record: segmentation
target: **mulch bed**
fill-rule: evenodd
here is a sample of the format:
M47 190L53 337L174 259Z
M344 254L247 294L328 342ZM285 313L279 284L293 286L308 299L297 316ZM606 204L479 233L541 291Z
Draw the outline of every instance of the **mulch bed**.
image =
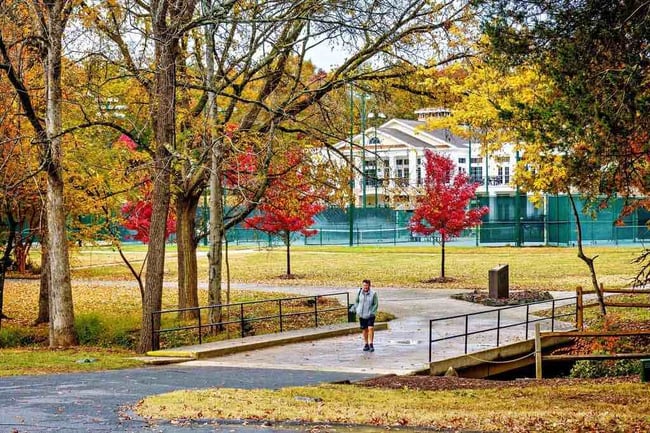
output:
M640 380L639 376L608 377L593 379L555 378L536 380L537 379L497 380L473 379L456 377L436 376L408 376L389 375L357 382L356 385L372 388L403 389L437 391L467 389L498 389L512 387L543 386L566 386L581 384L607 383L611 384L626 383L638 383Z
M546 291L523 290L517 291L509 291L509 298L490 298L487 291L475 289L473 292L467 293L463 293L451 295L453 299L463 300L489 306L498 306L519 305L553 299L552 295Z

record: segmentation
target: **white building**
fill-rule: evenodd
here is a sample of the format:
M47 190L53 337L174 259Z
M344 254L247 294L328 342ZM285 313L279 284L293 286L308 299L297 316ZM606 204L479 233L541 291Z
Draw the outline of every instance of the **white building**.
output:
M471 179L481 184L477 191L478 195L493 197L514 194L514 190L510 183L516 162L515 155L510 147L506 146L502 153L483 156L480 144L453 134L449 130L443 129L431 130L426 128L426 118L433 116L444 116L449 114L447 110L431 108L416 111L419 120L391 119L376 127L371 127L353 137L352 156L355 168L354 194L356 207L390 206L399 209L413 209L415 197L420 193L424 178L424 156L426 148L449 156L456 164L459 171L469 172ZM348 140L337 143L336 147L346 158L341 164L349 164L350 147Z

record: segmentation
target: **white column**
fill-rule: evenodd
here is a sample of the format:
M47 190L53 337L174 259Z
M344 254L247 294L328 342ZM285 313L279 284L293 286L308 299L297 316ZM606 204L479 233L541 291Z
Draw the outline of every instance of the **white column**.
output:
M409 167L409 187L417 187L417 149L412 149L408 151Z
M358 198L361 196L362 186L361 181L362 183L362 175L359 173L362 168L362 160L361 155L355 154L354 159L353 157L355 170L354 171L354 188L355 206L360 207L362 201Z
M396 161L395 155L390 154L392 155L389 155L389 166L388 171L389 179L389 187L395 187L395 177L397 172L396 167Z

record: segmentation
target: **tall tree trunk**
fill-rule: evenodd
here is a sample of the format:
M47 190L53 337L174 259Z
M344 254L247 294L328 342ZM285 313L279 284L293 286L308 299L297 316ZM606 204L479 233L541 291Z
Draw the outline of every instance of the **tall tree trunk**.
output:
M47 242L42 239L41 248L41 264L40 266L41 270L39 291L38 314L34 324L49 323L49 294L50 270L48 256Z
M441 236L441 279L443 279L444 281L445 275L445 240L444 236Z
M592 259L584 254L582 242L582 228L576 204L572 195L569 191L567 194L570 201L573 213L575 218L577 231L577 237L578 257L586 263L589 269L592 285L596 293L602 316L606 314L606 309L603 294L598 283L594 264L594 260L599 256L595 255Z
M175 144L175 87L177 39L171 36L166 26L164 9L167 5L162 2L156 2L156 7L152 6L152 16L157 17L153 25L154 30L156 66L150 112L155 144L154 162L152 176L153 181L151 222L143 306L142 311L142 325L139 344L137 349L140 354L159 347L159 335L154 332L160 329L160 315L153 316L153 312L161 310L165 258L166 226L170 202L170 168L172 157L169 149L173 149Z
M224 234L224 206L222 198L223 191L221 166L223 158L223 145L218 137L219 131L218 125L219 121L216 94L208 91L208 99L206 111L210 134L208 135L210 148L209 205L209 226L208 239L209 243L208 262L208 305L219 305L223 303L221 286L222 276L222 249ZM214 84L215 76L214 37L213 39L214 25L207 25L205 29L206 35L206 82L208 89ZM210 309L209 319L210 323L217 323L222 321L222 308ZM202 5L205 12L212 10L211 0L203 0Z
M210 189L210 202L209 255L208 253L209 265L208 305L218 305L222 304L222 293L221 289L222 273L222 248L224 232L221 169L222 160L220 143L215 143L212 153L211 160ZM222 308L210 309L210 323L217 323L222 321Z
M200 197L195 195L176 195L177 201L176 206L177 212L177 238L178 260L178 272L179 276L178 285L178 309L194 308L199 306L198 297L197 266L197 242L195 238L196 226L196 213ZM181 312L180 317L184 319L194 319L198 317L198 310Z
M6 272L11 263L11 253L13 248L16 235L16 223L10 211L7 211L8 216L9 232L5 243L5 247L2 258L0 258L0 330L2 327L2 319L5 318L3 309L4 303L4 296L5 278Z
M74 324L74 315L65 220L63 171L62 166L62 95L61 84L62 52L62 39L65 22L63 16L64 0L47 3L49 9L48 46L46 66L47 110L46 116L47 146L48 163L46 168L47 174L47 204L48 246L50 270L50 332L49 343L50 347L67 347L78 344Z
M291 271L290 252L290 232L286 231L288 232L285 232L286 255L286 259L287 267L286 271L288 279L291 275Z

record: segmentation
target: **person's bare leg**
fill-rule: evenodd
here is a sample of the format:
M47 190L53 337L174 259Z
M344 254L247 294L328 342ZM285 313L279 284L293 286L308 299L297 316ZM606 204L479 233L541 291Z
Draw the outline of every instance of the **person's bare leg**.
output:
M367 329L363 329L362 332L364 343L366 345L370 344L369 343L369 328L365 328Z
M368 336L366 342L371 345L373 345L374 337L374 327L368 327Z

